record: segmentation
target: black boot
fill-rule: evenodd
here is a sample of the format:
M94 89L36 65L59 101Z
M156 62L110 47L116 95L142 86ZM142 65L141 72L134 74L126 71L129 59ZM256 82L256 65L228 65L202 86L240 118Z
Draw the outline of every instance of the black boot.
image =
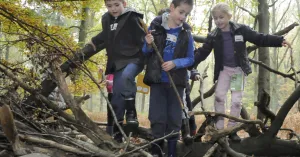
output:
M151 144L151 153L153 156L154 157L163 157L164 152L163 154L163 152L164 140L160 140L162 141L153 142L155 143Z
M126 123L128 126L130 128L134 130L137 129L138 125L139 127L139 123L137 119L137 114L135 106L135 99L131 99L133 100L126 100L125 109L126 107Z
M177 157L176 147L177 145L177 140L168 140L168 157Z
M231 134L230 133L229 137L232 141L236 141L237 142L241 141L241 139L237 134L236 132Z
M189 119L187 117L186 119L182 119L182 123L181 128L182 138L183 142L187 145L191 145L193 143L193 139L190 135Z
M124 142L123 141L123 136L121 132L115 123L113 130L114 134L113 138L115 138L113 139L120 143ZM122 129L123 127L123 122L119 122L119 124L121 127Z
M189 119L190 134L190 136L195 136L196 135L196 131L197 127L194 116L191 116Z
M108 134L112 136L113 134L113 128L114 122L111 110L110 109L108 106L108 103L107 105L107 124L106 131ZM109 102L111 102L112 96L113 93L108 93L108 98Z

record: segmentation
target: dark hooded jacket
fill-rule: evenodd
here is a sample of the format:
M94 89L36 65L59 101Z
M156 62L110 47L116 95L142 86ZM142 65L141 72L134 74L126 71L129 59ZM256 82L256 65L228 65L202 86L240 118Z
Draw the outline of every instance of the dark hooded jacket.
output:
M140 24L139 19L143 19L143 15L130 8L126 8L123 14L116 18L112 17L107 11L102 17L102 25L103 31L96 36L92 38L93 45L98 45L104 43L106 50L108 58L105 74L112 73L121 69L128 65L130 63L140 64L140 65L144 64L144 58L141 49L143 45L144 41L145 33L143 29ZM117 20L118 25L115 31L111 31L111 25Z

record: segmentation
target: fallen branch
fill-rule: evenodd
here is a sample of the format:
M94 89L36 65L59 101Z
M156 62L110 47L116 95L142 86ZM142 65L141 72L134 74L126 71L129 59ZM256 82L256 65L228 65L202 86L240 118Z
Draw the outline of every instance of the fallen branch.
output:
M82 155L92 155L91 153L82 151L77 148L72 147L61 144L53 141L44 139L37 137L36 137L29 135L24 135L20 134L19 137L23 140L30 142L41 144L53 147L59 149L69 152Z
M215 143L207 152L203 157L208 157L212 156L216 149L218 148L219 144L217 143Z
M128 155L135 152L147 147L153 143L155 143L155 142L163 140L167 138L175 135L179 135L179 132L174 133L173 130L171 133L163 137L156 139L152 141L147 144L137 148L129 152L127 152L116 157L120 157L123 156Z
M233 116L227 115L223 113L213 112L207 111L203 112L205 111L193 111L189 112L189 115L204 115L217 116L221 116L235 121L243 123L252 124L259 124L263 129L264 127L264 125L262 121L260 120L247 120L238 118Z
M218 140L218 142L224 149L231 157L250 157L241 153L239 153L230 148L227 138L222 138Z

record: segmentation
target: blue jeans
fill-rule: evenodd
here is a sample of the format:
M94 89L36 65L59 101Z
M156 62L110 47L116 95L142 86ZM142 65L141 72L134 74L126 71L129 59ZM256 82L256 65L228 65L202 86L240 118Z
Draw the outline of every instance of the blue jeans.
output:
M129 98L135 98L136 93L137 89L136 88L135 77L143 70L143 66L132 63L130 63L124 68L118 71L114 72L113 89L113 95L111 103L113 107L117 117L118 121L122 121L124 120L125 108L125 100Z

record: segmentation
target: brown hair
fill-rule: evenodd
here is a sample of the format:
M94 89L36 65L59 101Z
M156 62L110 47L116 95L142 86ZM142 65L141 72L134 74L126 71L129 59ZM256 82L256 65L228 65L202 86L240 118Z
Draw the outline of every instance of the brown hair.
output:
M175 8L181 4L181 3L185 3L193 7L194 3L194 0L172 0L172 2L170 3L174 4L174 6Z

